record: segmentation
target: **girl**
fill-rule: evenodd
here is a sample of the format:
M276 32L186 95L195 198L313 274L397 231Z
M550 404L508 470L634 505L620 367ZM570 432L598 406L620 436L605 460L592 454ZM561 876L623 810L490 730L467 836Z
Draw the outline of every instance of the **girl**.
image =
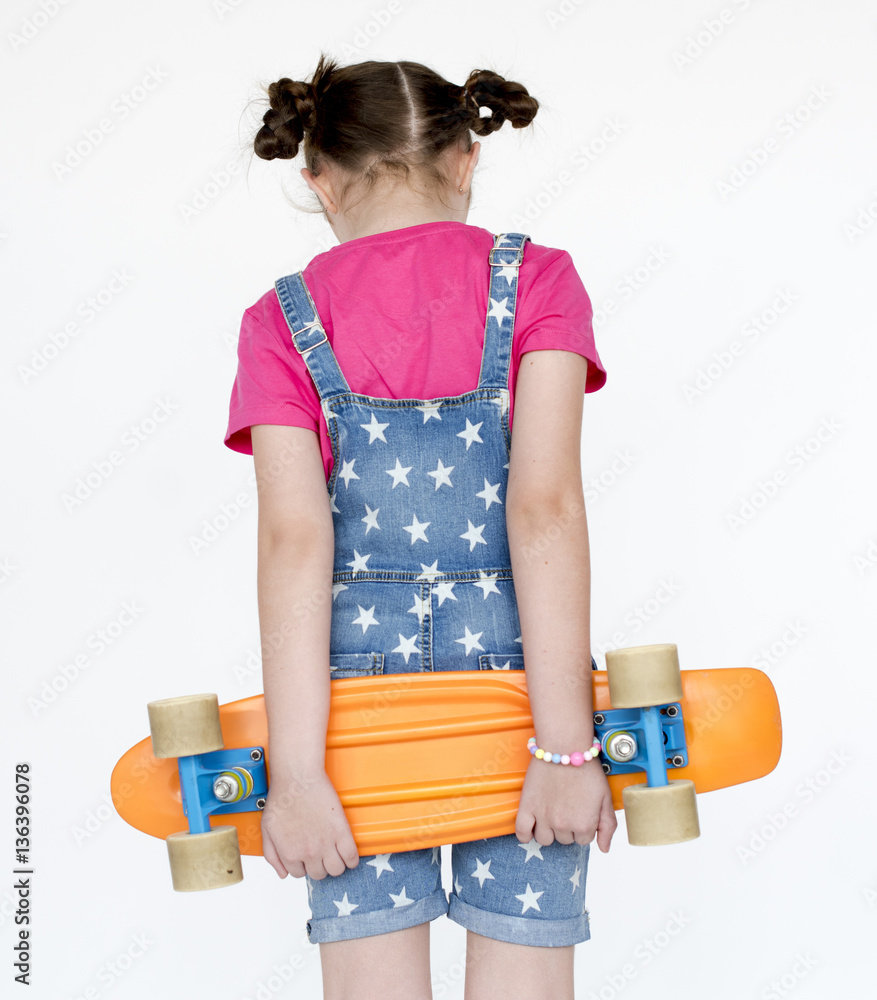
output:
M585 891L590 841L607 852L616 824L606 777L592 747L589 551L580 464L582 397L606 382L591 330L591 305L568 253L534 244L525 233L494 234L465 223L480 145L470 137L531 123L539 106L524 87L486 70L475 70L460 88L419 63L369 61L343 68L321 56L310 83L281 79L269 87L270 107L255 138L255 153L264 159L306 157L302 173L340 244L282 280L244 314L226 445L254 456L258 487L258 596L273 781L262 821L265 856L279 875L306 878L310 908L309 941L319 942L325 998L430 998L429 922L443 913L467 929L466 998L573 998L573 946L590 937ZM331 678L441 670L525 669L537 746L563 756L558 767L534 756L525 775L514 834L452 845L453 892L444 894L440 847L361 858L324 763Z

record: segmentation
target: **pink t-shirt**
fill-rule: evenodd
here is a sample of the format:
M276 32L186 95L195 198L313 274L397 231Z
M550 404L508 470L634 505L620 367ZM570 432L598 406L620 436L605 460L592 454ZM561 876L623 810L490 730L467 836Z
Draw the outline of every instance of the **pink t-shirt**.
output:
M478 384L488 303L489 277L488 255L495 237L485 229L452 220L422 224L350 240L316 256L302 273L340 367L352 392L382 398L429 399L466 393ZM258 423L308 427L318 433L327 482L334 460L316 389L305 362L292 343L290 331L273 287L243 314L238 349L238 370L232 390L225 444L235 451L252 455L250 428ZM527 242L519 275L509 386L510 395L509 422L513 420L514 390L521 357L527 351L552 349L576 352L590 360L585 393L599 390L607 379L592 335L592 305L568 252Z

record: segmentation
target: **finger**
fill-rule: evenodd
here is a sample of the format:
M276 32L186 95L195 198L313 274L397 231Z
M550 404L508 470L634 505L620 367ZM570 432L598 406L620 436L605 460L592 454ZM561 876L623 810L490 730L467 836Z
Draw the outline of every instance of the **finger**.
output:
M282 863L270 837L264 830L263 833L263 852L265 859L274 869L280 878L284 878L288 873L288 869Z
M316 880L322 880L328 873L321 860L306 863L306 870L309 877Z
M607 797L603 803L600 814L597 835L597 844L600 850L605 854L609 851L612 838L617 828L618 823L616 815L611 802L611 798Z
M287 869L292 876L298 878L304 877L306 873L304 865L301 861L297 861L288 863Z
M346 867L350 868L354 868L358 866L360 858L358 848L348 827L348 834L340 839L337 845L338 852Z
M541 822L537 820L535 826L534 835L537 842L540 846L550 846L554 840L554 833L552 829Z
M515 829L515 833L518 840L523 843L529 843L533 838L535 817L531 814L519 810L516 818Z
M324 864L328 874L335 877L339 876L347 870L347 865L336 846L328 851L324 859Z

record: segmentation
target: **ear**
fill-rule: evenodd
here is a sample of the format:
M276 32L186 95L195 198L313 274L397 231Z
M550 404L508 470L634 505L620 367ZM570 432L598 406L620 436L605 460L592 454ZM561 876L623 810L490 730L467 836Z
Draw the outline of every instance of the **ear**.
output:
M327 182L316 178L307 167L301 169L301 174L307 185L317 196L321 202L325 211L337 212L337 207L332 198L331 188Z
M470 187L473 174L479 158L481 145L479 141L475 141L468 155L469 161L463 183L461 186Z

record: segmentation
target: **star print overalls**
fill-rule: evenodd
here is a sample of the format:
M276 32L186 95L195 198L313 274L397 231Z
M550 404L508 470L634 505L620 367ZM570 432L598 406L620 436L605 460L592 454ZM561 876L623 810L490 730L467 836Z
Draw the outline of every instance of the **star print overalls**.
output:
M514 327L518 272L528 235L500 233L490 253L489 306L478 387L468 393L429 400L379 398L353 393L340 369L301 272L277 280L275 288L298 350L315 382L330 437L334 462L328 483L335 534L330 670L332 678L427 671L525 669L505 519L505 502L511 444L508 379ZM453 889L448 900L441 882L441 850L437 847L363 858L355 868L319 880L307 879L312 918L306 925L311 943L364 937L410 927L443 915L480 934L508 942L556 947L578 943L591 937L584 895L590 845L522 843L512 834L451 846Z

